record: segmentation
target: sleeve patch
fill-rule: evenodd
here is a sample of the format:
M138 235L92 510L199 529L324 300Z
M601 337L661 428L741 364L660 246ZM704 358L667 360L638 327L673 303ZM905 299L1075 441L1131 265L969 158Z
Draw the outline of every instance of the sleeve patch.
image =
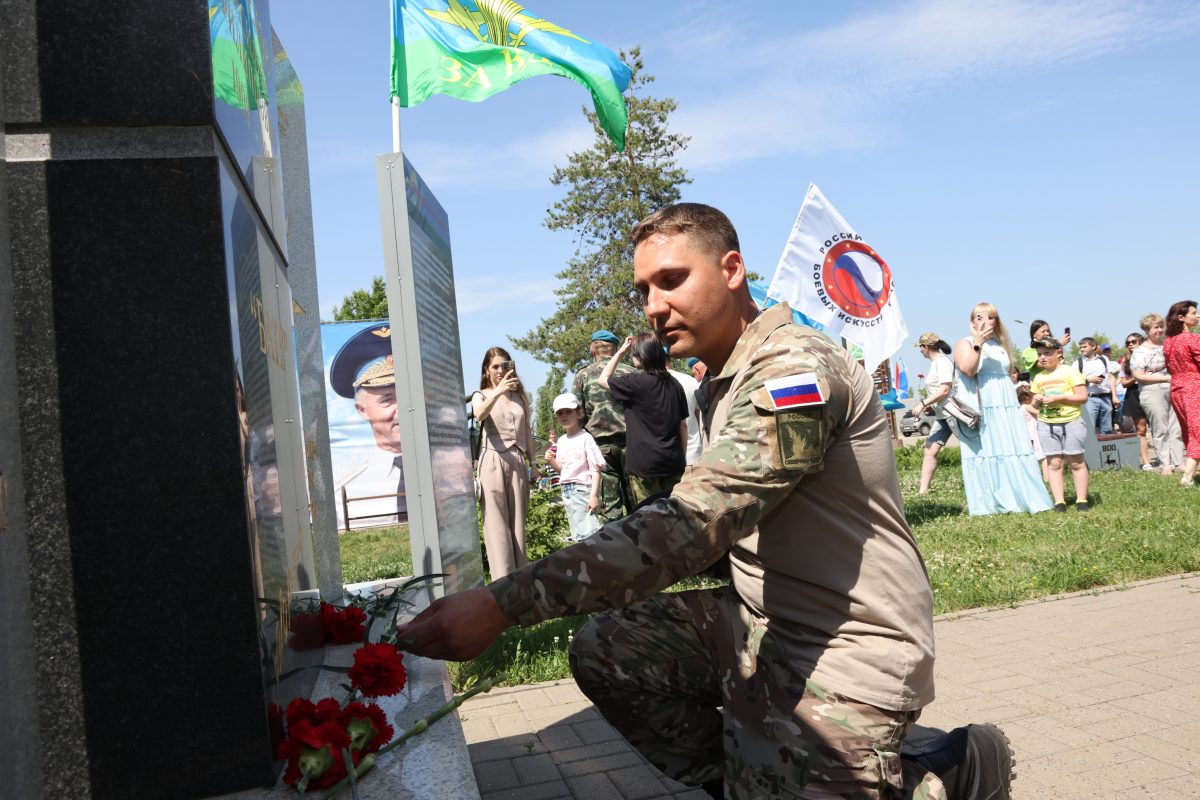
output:
M824 456L824 421L806 412L782 412L776 414L776 430L778 451L781 467L786 470L809 470L822 464Z
M826 401L815 372L808 372L764 381L773 409L778 410L817 405L823 405Z

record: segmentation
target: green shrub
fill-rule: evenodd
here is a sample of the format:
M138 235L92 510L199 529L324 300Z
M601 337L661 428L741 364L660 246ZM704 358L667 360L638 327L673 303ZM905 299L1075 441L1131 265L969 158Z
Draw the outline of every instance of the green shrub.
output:
M526 522L526 552L530 561L538 560L565 546L569 532L569 525L566 513L561 501L561 495L556 487L532 491Z
M561 504L561 495L557 488L535 489L531 491L527 513L525 530L526 542L526 555L530 562L538 560L566 546L569 533L569 526L564 508ZM482 509L480 506L478 522L480 537L480 546L483 557L484 570L490 573L483 536Z

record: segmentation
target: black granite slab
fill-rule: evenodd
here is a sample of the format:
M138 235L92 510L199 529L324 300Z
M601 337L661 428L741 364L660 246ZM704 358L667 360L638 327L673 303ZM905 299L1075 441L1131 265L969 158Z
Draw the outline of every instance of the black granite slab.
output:
M14 221L14 227L39 227L52 256L17 248L37 248L40 237L14 236L13 266L49 264L48 296L16 297L16 302L50 303L53 320L65 527L57 540L36 545L69 552L74 586L44 587L73 595L83 714L92 798L201 798L271 780L272 773L263 688L236 405L217 158L9 163L10 209L44 204L44 217ZM35 651L50 652L53 644L35 632Z
M7 711L4 725L0 725L0 752L6 753L5 790L19 797L31 797L39 794L39 745L36 697L37 674L29 669L21 654L32 651L32 630L27 529L23 519L24 491L17 412L17 386L14 342L12 336L0 336L0 608L6 612L0 616L0 695ZM0 332L13 330L15 326L11 261L9 252L8 201L4 115L4 85L0 80ZM3 37L0 37L0 62L3 58Z
M7 122L55 126L80 125L180 125L212 123L213 98L207 0L72 0L63 3L44 0L0 0L0 35L5 39L2 62L8 97Z

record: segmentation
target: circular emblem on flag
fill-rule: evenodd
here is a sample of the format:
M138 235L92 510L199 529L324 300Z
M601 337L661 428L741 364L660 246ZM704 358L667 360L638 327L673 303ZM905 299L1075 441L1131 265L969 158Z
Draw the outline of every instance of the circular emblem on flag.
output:
M889 267L873 249L862 242L842 241L831 248L825 257L821 277L822 283L828 297L847 314L858 318L869 319L878 316L889 300L892 280Z

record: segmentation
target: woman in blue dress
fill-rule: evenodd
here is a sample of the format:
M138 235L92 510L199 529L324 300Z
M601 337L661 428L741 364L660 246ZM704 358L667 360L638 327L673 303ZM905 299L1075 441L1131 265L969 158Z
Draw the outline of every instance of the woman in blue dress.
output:
M980 408L982 416L978 428L973 430L958 426L961 449L963 477L969 512L972 516L1011 512L1038 512L1052 509L1052 502L1042 481L1029 434L1018 403L1011 375L1011 343L995 307L988 303L980 303L971 312L971 334L957 343L954 354L957 371L954 389L957 396Z

